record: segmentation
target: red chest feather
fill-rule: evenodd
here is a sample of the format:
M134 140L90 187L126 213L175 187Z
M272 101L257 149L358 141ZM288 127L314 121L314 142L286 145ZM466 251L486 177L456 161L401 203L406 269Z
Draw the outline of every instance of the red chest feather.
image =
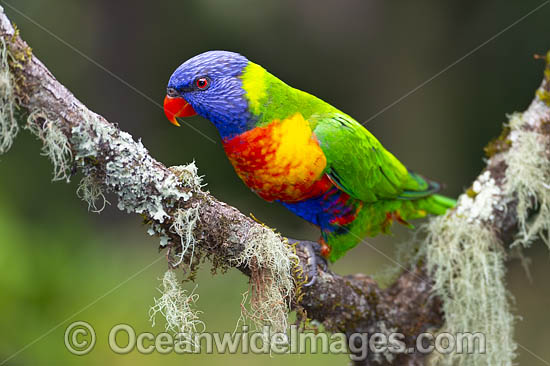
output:
M320 195L333 185L323 173L326 166L326 158L312 132L308 122L304 120L300 113L282 121L275 121L264 127L257 127L238 136L224 143L224 148L228 157L241 179L254 191L263 198L269 201L278 200L288 202L294 202Z

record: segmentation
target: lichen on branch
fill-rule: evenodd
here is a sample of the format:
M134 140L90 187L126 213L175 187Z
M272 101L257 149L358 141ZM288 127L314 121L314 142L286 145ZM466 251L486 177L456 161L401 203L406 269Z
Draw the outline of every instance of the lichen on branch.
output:
M249 318L254 321L258 330L264 325L270 325L273 332L285 332L288 326L287 321L288 312L295 292L295 282L292 276L294 267L299 265L299 259L288 241L269 228L262 225L253 227L243 235L245 246L239 256L231 260L235 266L249 268L250 272L250 288L243 298L250 298L250 306L248 310L243 303L242 318Z
M59 126L59 122L49 118L45 112L39 111L32 111L27 118L27 123L25 127L41 140L42 144L42 155L48 157L53 166L53 181L64 180L69 181L70 177L70 172L72 160L72 151L68 139Z
M439 365L512 365L516 354L517 345L513 338L513 331L516 318L511 312L511 296L505 285L506 261L509 248L520 245L525 247L540 238L550 247L549 231L550 227L550 133L550 104L540 98L540 90L546 90L550 84L550 78L546 77L526 112L512 114L504 127L505 133L499 138L500 144L493 142L487 167L467 192L459 197L457 208L444 216L433 218L425 228L428 234L427 239L420 249L419 257L425 257L428 270L434 281L433 290L442 300L442 307L445 314L445 324L441 330L453 334L468 332L482 332L485 336L487 353L470 355L453 352L445 358L436 358ZM514 225L514 233L509 241L505 241L510 222Z
M167 270L162 279L162 284L159 290L161 297L154 300L155 304L151 308L149 314L153 326L155 326L157 314L161 314L166 320L165 329L170 332L176 335L179 343L183 346L197 347L200 345L195 342L195 335L201 333L205 330L205 323L199 319L202 312L196 309L196 303L199 297L194 288L191 292L184 289L179 282L176 275L173 270Z
M18 132L19 128L15 116L16 109L15 90L14 92L15 84L14 79L9 64L10 54L5 39L1 37L0 42L0 155L8 151L12 145L14 139Z

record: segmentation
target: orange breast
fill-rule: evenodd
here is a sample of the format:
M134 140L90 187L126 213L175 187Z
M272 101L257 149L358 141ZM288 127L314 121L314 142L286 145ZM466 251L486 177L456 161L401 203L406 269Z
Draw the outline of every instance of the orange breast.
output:
M300 114L295 115L282 121L274 121L265 127L257 127L238 136L224 143L224 148L228 157L241 179L254 191L263 198L269 201L278 200L288 202L294 202L320 195L331 187L332 183L323 173L326 166L326 158L313 134L308 122Z

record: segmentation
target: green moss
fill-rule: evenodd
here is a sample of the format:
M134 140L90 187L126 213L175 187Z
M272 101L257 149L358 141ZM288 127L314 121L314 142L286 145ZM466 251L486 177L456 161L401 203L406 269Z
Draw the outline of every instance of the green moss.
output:
M19 31L16 25L13 23L12 25L15 31L6 43L6 46L8 50L8 62L10 70L14 80L14 92L24 103L28 97L23 93L21 91L21 87L24 83L26 79L23 72L24 68L32 59L32 48L25 43L21 41L18 42L19 38Z
M546 135L550 135L550 120L544 120L546 121L541 121L541 123L539 129L541 133Z
M487 158L490 158L499 153L506 151L510 148L511 144L511 140L509 139L509 135L511 131L510 127L505 126L502 131L500 135L496 138L492 140L485 146L484 151Z
M545 56L536 56L546 61L546 65L544 73L545 82L541 88L536 91L536 96L547 105L550 106L550 52L549 50Z
M32 48L25 43L23 47L20 49L11 48L10 51L13 57L13 59L23 64L29 62L32 56ZM14 34L10 38L9 43L13 45L17 43L19 36L20 31L15 23L11 23L14 30Z
M550 91L549 91L545 89L541 88L537 90L536 94L539 99L549 106L550 106Z
M293 257L291 258L292 266L292 273L295 283L295 293L294 295L296 304L299 306L305 294L303 291L303 287L308 281L307 275L304 272L296 252L296 246L299 242L295 242L294 244L289 245L289 249L292 251Z
M27 98L21 91L21 86L26 79L23 72L25 65L32 59L32 49L18 39L19 31L13 23L14 34L10 36L1 38L0 51L0 154L6 152L10 148L19 129L15 116L18 107L17 102L20 101L25 102Z

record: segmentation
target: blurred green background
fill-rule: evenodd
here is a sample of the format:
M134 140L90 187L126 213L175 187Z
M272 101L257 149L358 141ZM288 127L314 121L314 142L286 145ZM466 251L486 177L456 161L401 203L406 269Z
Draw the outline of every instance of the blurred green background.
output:
M87 106L142 140L153 156L168 166L195 161L214 195L293 237L317 239L316 230L275 204L264 203L237 179L218 142L213 144L185 125L177 129L168 123L160 107L169 75L181 62L205 50L224 49L240 52L292 85L315 94L363 122L535 8L542 1L379 1L345 0L337 2L302 1L202 0L198 1L16 0L0 1L38 57ZM40 153L41 144L24 130L11 150L0 159L0 362L18 352L6 365L72 364L89 365L208 364L222 362L227 365L271 364L346 365L346 355L285 355L281 356L140 354L115 355L107 346L107 332L118 323L129 323L138 331L162 331L162 323L151 330L147 314L167 265L158 252L158 240L148 237L139 217L126 215L111 205L100 215L87 212L87 205L75 196L79 175L68 184L51 182L51 165ZM428 84L372 120L366 126L410 168L446 184L446 194L455 196L467 187L483 166L483 146L500 131L505 114L525 109L541 79L543 64L531 56L550 49L550 4L537 11ZM523 365L550 365L550 333L548 309L550 303L548 250L537 244L525 253L533 259L533 283L528 281L517 259L509 263L508 284L516 299L514 310L519 317L516 338L521 345L518 362ZM241 294L247 287L246 278L235 271L213 278L206 267L198 278L199 305L209 331L232 331L239 315ZM396 243L407 241L411 234L397 227L395 236L374 238L360 247L333 266L340 273L376 273L392 265ZM69 322L84 319L97 329L97 346L90 354L80 357L71 355L63 345L63 333ZM158 102L153 104L32 23L38 23ZM199 117L185 121L217 141L215 128ZM29 18L9 8L8 3Z

